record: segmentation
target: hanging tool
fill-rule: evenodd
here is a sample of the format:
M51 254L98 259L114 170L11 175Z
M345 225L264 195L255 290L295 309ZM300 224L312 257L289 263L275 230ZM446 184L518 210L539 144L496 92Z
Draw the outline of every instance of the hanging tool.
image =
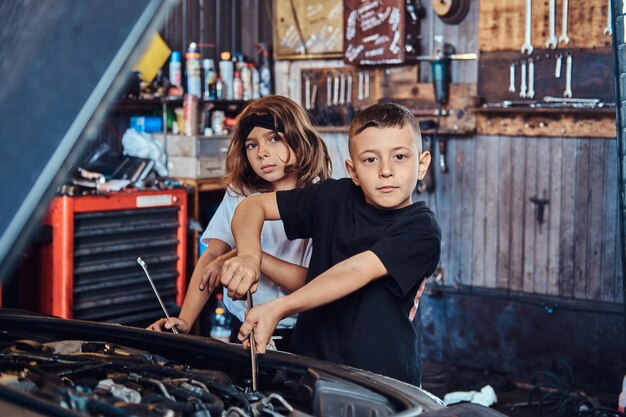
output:
M252 329L249 337L250 347L251 364L252 384L252 388L253 392L257 392L258 388L258 382L257 384L258 374L257 353L254 334L254 330ZM253 307L252 295L249 289L247 295L247 306L249 312Z
M474 60L478 58L476 53L455 54L453 46L449 44L444 43L443 36L438 35L434 37L435 43L435 51L433 55L429 56L418 56L417 61L426 61L431 63L433 86L435 99L437 106L437 124L434 135L436 141L438 138L437 132L440 125L440 119L443 114L442 110L444 105L448 102L450 78L449 72L450 62L453 60ZM439 140L440 160L440 168L443 172L447 172L446 145L445 140Z
M440 18L443 23L451 25L456 25L462 22L469 12L470 2L469 0L432 0L432 5L434 13Z
M145 274L148 279L157 298L165 315L168 320L170 317L163 302L153 281L148 271L146 263L141 259L143 258L139 257L137 259L138 264L143 268ZM175 334L179 334L176 328L172 327L171 331Z

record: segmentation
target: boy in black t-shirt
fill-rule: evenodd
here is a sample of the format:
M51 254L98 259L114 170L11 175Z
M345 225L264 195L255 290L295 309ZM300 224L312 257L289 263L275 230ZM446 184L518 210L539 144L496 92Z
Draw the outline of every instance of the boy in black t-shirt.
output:
M419 125L408 109L391 103L373 105L358 114L350 126L349 139L350 160L345 163L351 179L329 180L304 188L252 196L243 201L236 210L232 223L238 256L224 263L220 280L234 298L244 298L248 289L255 289L259 274L261 257L259 237L264 220L282 219L288 239L313 238L313 250L305 285L289 295L258 306L249 311L239 333L239 340L246 340L253 328L258 352L263 352L280 318L300 313L289 351L372 371L417 385L421 384L421 363L417 334L409 318L421 283L434 272L440 256L440 230L433 213L423 202L412 203L412 195L418 180L424 177L431 158L430 152L422 152Z

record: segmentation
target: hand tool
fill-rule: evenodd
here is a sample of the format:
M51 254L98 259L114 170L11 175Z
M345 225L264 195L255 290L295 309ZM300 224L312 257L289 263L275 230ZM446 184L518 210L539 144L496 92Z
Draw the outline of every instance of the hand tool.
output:
M558 41L556 35L556 0L550 0L549 7L549 35L548 39L546 43L546 48L556 49Z
M560 37L559 38L559 43L562 43L566 45L569 44L569 38L567 33L568 31L568 1L570 0L563 0L562 15L562 32Z
M141 259L143 258L139 257L137 259L138 264L143 268L145 274L149 281L156 296L165 315L168 320L170 317L163 302L153 281L148 271L146 263ZM176 327L172 327L171 329L174 334L178 334Z
M562 54L557 54L556 56L555 75L556 78L560 78L561 74L562 58Z
M519 97L524 98L528 97L527 96L527 85L526 81L527 69L527 65L526 61L522 60L521 63L521 76L520 74L521 82L519 96Z
M571 51L568 51L566 59L566 87L563 96L566 98L571 98L572 96L572 55Z
M251 364L252 382L252 388L255 393L258 389L257 380L258 374L257 353L254 334L254 330L252 329L249 337L250 345ZM252 295L249 289L247 295L247 306L249 312L253 307Z
M531 57L528 60L528 87L527 98L531 98L530 99L534 98L535 93L534 84L534 61Z
M532 0L526 0L526 8L525 31L525 39L524 43L521 48L521 53L524 54L531 55L533 51L533 47L531 41L531 33L532 25L531 27L532 15Z
M515 93L516 90L515 85L515 63L511 63L510 66L510 82L509 86L508 91L512 93Z

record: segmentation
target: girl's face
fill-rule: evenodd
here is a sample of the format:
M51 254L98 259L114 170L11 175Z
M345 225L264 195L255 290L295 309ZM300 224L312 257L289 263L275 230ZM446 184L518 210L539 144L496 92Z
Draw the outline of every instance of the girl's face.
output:
M295 188L297 178L295 173L285 175L285 168L295 163L295 154L284 140L282 133L276 133L273 131L259 126L255 126L248 136L245 142L246 155L249 163L256 174L265 181L271 183L274 191L290 189Z

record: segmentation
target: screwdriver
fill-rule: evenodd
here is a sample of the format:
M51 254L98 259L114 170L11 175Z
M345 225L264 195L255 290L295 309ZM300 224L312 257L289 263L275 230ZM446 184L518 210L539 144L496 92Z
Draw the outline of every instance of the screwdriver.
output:
M257 392L257 376L258 372L257 357L257 353L254 335L254 330L252 330L249 337L250 344L250 348L252 375L252 388L253 392ZM250 290L248 290L247 295L247 307L249 312L253 308L253 304L252 297Z

